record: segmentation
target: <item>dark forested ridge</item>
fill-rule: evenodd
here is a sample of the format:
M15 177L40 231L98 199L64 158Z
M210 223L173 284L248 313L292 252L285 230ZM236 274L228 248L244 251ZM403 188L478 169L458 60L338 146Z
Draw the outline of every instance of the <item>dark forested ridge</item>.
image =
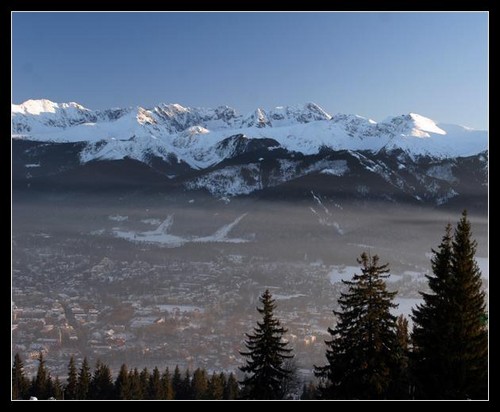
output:
M361 269L350 281L343 281L347 288L339 299L340 310L334 311L335 323L328 331L332 338L326 342L326 365L314 367L318 381L304 383L300 399L488 399L488 317L479 269L475 261L476 243L472 237L471 226L465 210L455 229L448 225L440 245L432 253L432 274L427 276L430 292L422 293L423 301L412 313L413 328L410 332L408 320L401 316L397 318L390 312L396 292L388 292L385 280L389 273L389 264L379 264L379 257L363 253L358 261ZM25 375L21 357L16 353L12 368L12 399L72 399L171 400L297 399L299 395L291 382L293 375L292 350L286 339L286 329L275 314L276 303L267 289L260 298L262 306L257 309L262 319L247 337L242 355L247 363L239 369L245 374L239 382L234 373L212 372L199 368L195 370L131 368L124 363L114 378L108 365L98 360L93 368L85 357L79 366L71 357L64 381L51 374L40 351L37 372L31 379Z

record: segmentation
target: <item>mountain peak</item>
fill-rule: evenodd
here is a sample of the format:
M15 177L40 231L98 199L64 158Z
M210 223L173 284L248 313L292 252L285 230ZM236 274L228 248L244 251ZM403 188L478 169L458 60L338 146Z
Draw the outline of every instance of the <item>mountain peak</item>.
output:
M414 127L424 132L428 132L441 135L445 135L446 131L438 127L435 121L431 119L416 113L409 113L408 117L413 121Z
M164 112L174 114L186 113L189 109L177 103L172 103L166 104L168 103L164 103L159 105Z
M37 115L48 112L55 113L56 109L59 107L58 104L51 101L47 99L30 99L18 105L12 105L12 113L19 113Z
M268 112L268 115L273 125L281 126L292 121L300 123L309 123L315 121L326 120L330 120L331 116L319 106L314 103L310 102L302 105L280 106L276 107Z
M313 102L306 102L308 103L304 104L304 109L306 109L317 114L317 115L326 119L329 120L333 117L329 114L322 108L317 104Z
M62 103L56 103L50 100L46 99L30 99L18 105L12 105L12 112L30 115L40 115L44 113L55 113L61 109L75 109L85 111L89 111L84 107L76 102Z
M401 115L389 117L380 123L387 124L394 129L394 132L405 136L410 136L424 138L430 137L430 134L445 135L448 133L438 126L435 121L431 119L416 113L409 113Z

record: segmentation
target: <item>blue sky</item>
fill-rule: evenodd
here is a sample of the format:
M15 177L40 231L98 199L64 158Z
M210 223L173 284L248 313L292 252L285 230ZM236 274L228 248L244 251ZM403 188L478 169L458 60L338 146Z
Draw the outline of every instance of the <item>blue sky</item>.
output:
M13 102L20 103L30 98L46 98L58 102L76 101L92 109L141 105L149 107L161 102L210 107L227 104L244 113L259 107L265 108L313 101L330 113L353 113L379 120L391 115L415 112L445 123L455 123L487 129L488 89L488 17L486 13L14 13L12 39Z

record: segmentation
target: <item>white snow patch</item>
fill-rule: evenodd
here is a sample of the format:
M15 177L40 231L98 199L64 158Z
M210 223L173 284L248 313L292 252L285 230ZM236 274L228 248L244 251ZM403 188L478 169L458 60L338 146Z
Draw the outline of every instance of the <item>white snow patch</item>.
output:
M342 176L348 172L349 170L346 160L337 160L332 162L328 168L322 170L320 173L323 174L331 175L336 176Z
M146 219L142 219L141 222L147 224L157 226L161 224L161 220L160 219L152 218L148 218Z
M12 113L18 113L35 115L39 115L43 113L55 113L59 105L49 100L45 99L36 100L30 99L19 105L12 105Z
M425 117L421 115L414 113L410 113L410 117L413 119L415 127L425 132L429 132L434 133L440 135L447 135L446 131L438 127L436 123L431 119Z
M245 239L235 238L229 238L227 237L232 229L248 214L246 213L237 218L229 224L223 226L214 233L213 235L205 237L197 238L193 239L193 242L215 242L236 243L245 243L249 241Z
M450 188L446 193L436 199L436 203L437 205L441 205L446 203L452 198L458 195L458 194L455 190Z
M428 176L443 180L444 180L450 183L453 183L458 180L455 177L452 172L452 165L450 164L447 164L443 165L436 165L429 168L426 173Z
M248 194L254 191L262 188L260 177L260 168L258 164L251 163L243 166L228 166L194 179L186 184L187 189L206 189L213 195L220 197L230 197L244 194Z
M361 274L360 267L356 266L333 266L328 274L329 279L331 284L339 283L342 281L349 281L353 279L354 274Z
M295 294L289 295L277 294L273 294L273 298L277 300L288 300L294 298L302 297L306 297L308 295L302 294Z
M134 242L160 244L169 247L177 247L181 246L187 242L187 240L181 237L164 233L159 232L156 230L154 231L144 232L124 231L116 230L112 233L117 237Z
M343 230L338 222L334 221L331 225L334 227L339 235L344 235L345 233L345 231Z
M113 221L120 222L128 220L128 216L116 215L112 215L108 216L109 220Z
M121 238L134 242L157 243L169 247L178 247L187 242L187 239L177 236L168 233L173 223L173 216L169 215L155 230L141 232L131 231L114 230L113 232L115 236Z
M317 203L324 211L318 212L312 207L310 207L311 212L318 218L318 222L323 226L334 227L336 231L339 235L344 235L345 231L341 227L339 223L333 220L333 216L329 209L324 205L319 196L317 196L312 190L311 193L313 198ZM343 208L339 205L335 204L336 207Z
M356 246L365 249L374 249L375 247L376 246L360 243L348 243L348 245Z
M394 283L399 281L403 279L403 276L401 275L391 273L390 277L386 279L386 282L390 283Z
M221 227L211 236L187 238L175 235L169 233L174 221L173 215L170 215L162 222L158 226L155 230L139 232L140 231L129 231L118 228L113 228L112 232L115 237L121 238L132 242L158 244L170 248L179 247L187 243L207 243L211 242L230 243L246 243L250 240L239 238L232 238L228 237L230 232L247 214L245 213L237 218L232 222Z

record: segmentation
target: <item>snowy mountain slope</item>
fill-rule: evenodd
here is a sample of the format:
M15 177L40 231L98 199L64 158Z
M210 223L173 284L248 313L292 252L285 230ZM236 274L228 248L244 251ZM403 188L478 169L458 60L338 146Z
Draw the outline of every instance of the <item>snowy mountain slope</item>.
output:
M412 156L431 156L439 158L449 158L474 155L487 149L487 133L456 125L442 125L417 114L390 117L379 123L358 116L338 114L332 117L317 105L313 103L297 106L278 107L271 110L258 109L244 116L226 105L213 109L184 107L178 104L162 104L151 109L135 108L92 111L76 103L54 103L47 100L30 100L19 105L12 105L12 138L49 142L85 142L88 146L81 154L81 162L130 158L145 162L153 156L168 161L174 158L195 168L202 169L212 166L232 156L230 144L227 151L221 150L221 142L233 136L243 136L249 139L273 139L283 149L308 155L317 154L324 147L336 150L366 150L374 152L400 149Z
M177 104L163 104L151 109L137 108L92 111L75 103L59 104L44 100L32 100L12 107L13 167L14 188L28 191L63 190L104 191L111 192L145 190L180 195L195 192L228 201L232 197L249 196L278 200L310 199L312 193L341 202L341 198L357 201L405 202L438 206L453 204L485 209L487 202L488 174L487 133L456 125L439 124L415 113L387 118L380 123L355 115L338 114L331 116L312 102L302 106L281 107L270 110L258 109L244 116L226 106L210 109L184 107Z

